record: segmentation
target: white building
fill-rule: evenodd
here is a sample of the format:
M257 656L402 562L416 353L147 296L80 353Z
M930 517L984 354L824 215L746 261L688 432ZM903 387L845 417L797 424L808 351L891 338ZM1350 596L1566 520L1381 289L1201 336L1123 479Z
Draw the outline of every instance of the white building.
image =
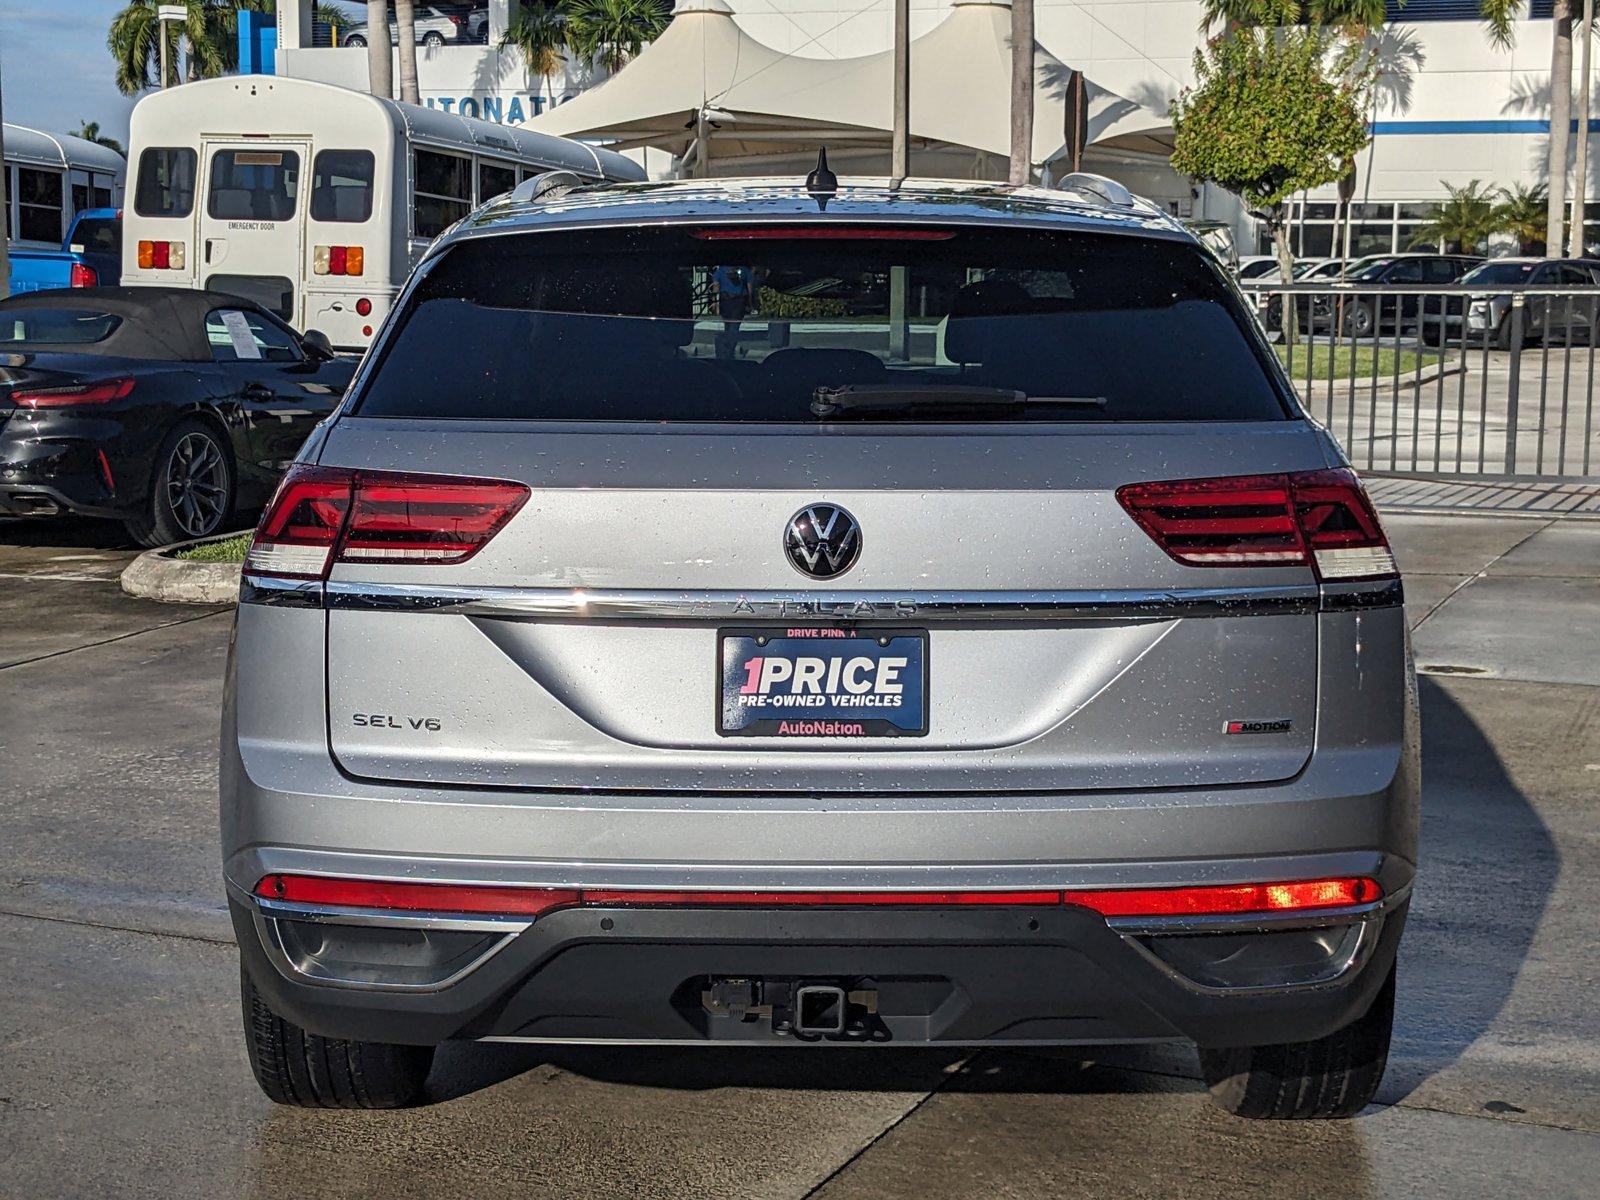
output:
M1517 22L1515 46L1505 51L1491 46L1472 0L1412 0L1400 10L1392 2L1384 55L1392 65L1380 82L1372 145L1359 162L1352 248L1358 253L1408 248L1416 225L1450 186L1477 180L1493 185L1544 183L1551 31L1548 0L1533 0L1540 19ZM1160 111L1192 78L1192 56L1200 41L1198 0L1035 0L1037 36L1046 49L1106 88ZM553 80L530 78L518 55L495 46L517 0L489 0L490 45L418 48L423 103L496 120L523 120L599 81L575 66ZM745 32L783 54L844 59L881 51L891 45L892 0L728 0ZM309 48L309 0L280 4L278 71L362 88L367 80L364 51ZM1130 183L1185 215L1238 219L1243 246L1255 235L1233 198L1130 163ZM1296 249L1307 256L1328 253L1333 242L1335 192L1330 186L1296 204ZM913 38L948 16L950 0L911 0ZM1600 240L1600 147L1590 146L1590 242Z

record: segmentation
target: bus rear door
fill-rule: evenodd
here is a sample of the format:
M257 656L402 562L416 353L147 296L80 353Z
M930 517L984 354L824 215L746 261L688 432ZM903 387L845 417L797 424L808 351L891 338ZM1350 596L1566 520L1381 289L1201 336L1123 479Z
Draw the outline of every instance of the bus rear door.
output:
M253 300L295 325L302 267L306 171L310 161L310 141L273 138L205 142L203 160L204 198L200 218L200 274L202 286Z

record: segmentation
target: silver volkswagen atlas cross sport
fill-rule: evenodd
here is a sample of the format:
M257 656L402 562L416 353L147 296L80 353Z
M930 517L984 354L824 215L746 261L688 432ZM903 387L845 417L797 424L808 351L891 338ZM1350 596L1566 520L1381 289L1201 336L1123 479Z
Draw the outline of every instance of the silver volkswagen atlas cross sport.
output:
M431 247L337 412L308 442L263 519L246 564L223 723L222 839L251 1061L269 1097L297 1105L395 1107L420 1098L435 1047L448 1040L857 1048L1191 1041L1216 1101L1247 1117L1345 1117L1373 1097L1390 1043L1396 952L1414 874L1418 793L1415 705L1399 577L1373 508L1336 444L1307 415L1219 265L1174 221L1104 179L1070 176L1060 189L854 181L809 190L791 181L525 188L480 209Z

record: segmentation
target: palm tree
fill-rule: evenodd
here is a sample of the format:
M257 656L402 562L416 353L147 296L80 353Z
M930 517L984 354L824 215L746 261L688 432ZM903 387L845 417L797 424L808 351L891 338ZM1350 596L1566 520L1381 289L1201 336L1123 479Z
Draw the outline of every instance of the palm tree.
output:
M399 79L399 97L402 101L413 104L420 104L415 29L415 16L413 0L394 0L398 41Z
M500 48L514 48L520 52L529 70L543 80L548 88L553 77L561 72L567 60L565 52L568 44L567 16L560 3L551 6L529 5L522 8L517 19L501 37Z
M1448 199L1436 206L1429 220L1418 227L1409 245L1435 245L1443 252L1472 252L1500 227L1494 191L1485 187L1480 180L1475 179L1460 188L1441 182L1448 194Z
M567 19L570 46L585 59L615 73L647 43L656 39L671 21L670 0L572 0Z
M183 0L187 15L185 22L167 24L169 71L168 86L178 82L180 46L185 51L183 73L188 80L212 78L238 69L238 12L245 11L269 13L275 11L275 0ZM131 95L159 84L160 32L157 10L162 0L129 0L111 21L106 42L115 64L115 84L124 95ZM344 11L328 3L315 4L316 20L340 27L349 23Z
M125 149L119 141L108 136L102 136L100 132L101 127L98 122L90 121L83 121L74 135L83 139L111 149L120 155L126 156Z
M1520 253L1543 254L1546 246L1547 226L1548 190L1545 184L1530 186L1518 184L1510 188L1501 188L1501 201L1495 206L1496 231L1508 233L1514 238Z
M388 35L388 0L366 0L367 18L367 51L370 94L387 98L393 98L393 54Z
M1549 182L1546 227L1546 254L1560 256L1565 244L1566 193L1572 93L1572 6L1569 0L1554 0L1552 15L1553 30L1547 172Z

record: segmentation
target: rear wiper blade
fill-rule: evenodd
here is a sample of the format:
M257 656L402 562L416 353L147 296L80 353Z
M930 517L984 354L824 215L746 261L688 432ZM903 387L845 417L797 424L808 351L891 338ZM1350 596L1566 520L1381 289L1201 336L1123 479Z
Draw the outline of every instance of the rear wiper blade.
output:
M874 385L847 384L819 387L814 390L809 410L821 420L852 410L943 407L960 408L1048 406L1104 408L1108 402L1105 396L1040 396L1009 388L962 384L940 385L936 384Z

